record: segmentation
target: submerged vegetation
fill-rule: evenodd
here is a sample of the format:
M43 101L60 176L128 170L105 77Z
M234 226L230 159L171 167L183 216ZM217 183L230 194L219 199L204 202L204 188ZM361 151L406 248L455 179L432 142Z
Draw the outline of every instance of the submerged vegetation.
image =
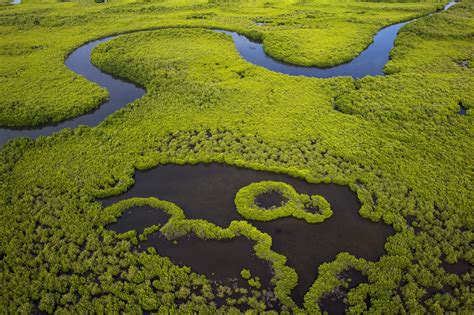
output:
M105 71L131 80L147 88L147 95L108 117L100 126L65 129L53 135L32 140L23 138L11 141L0 150L0 308L8 312L181 312L237 312L248 309L318 313L326 296L344 291L347 312L404 313L469 312L473 307L472 283L474 206L473 190L474 104L473 42L474 1L466 0L444 13L419 19L401 30L384 77L315 79L281 75L247 63L240 58L229 37L203 28L231 29L264 41L267 52L280 59L303 64L329 65L346 61L362 50L380 27L433 11L443 4L438 2L344 1L163 1L155 2L113 1L106 3L40 3L30 0L19 6L0 6L0 95L0 123L5 126L29 126L72 117L101 105L107 92L68 70L63 63L66 55L88 40L136 29L164 28L157 30L120 36L94 50L92 62ZM122 193L134 184L133 173L162 164L191 164L212 162L289 174L312 183L334 183L349 186L361 200L360 216L392 225L396 233L387 239L385 255L373 262L344 253L317 267L318 277L304 298L304 305L296 305L289 294L298 281L297 273L286 264L286 257L272 250L272 238L244 219L223 228L204 220L188 220L180 206L154 197L128 199L105 208L97 199ZM159 255L156 250L136 251L136 247L157 232L176 242L187 235L222 240L243 236L255 242L255 255L272 264L274 292L279 301L278 307L266 304L256 275L241 272L254 292L239 304L232 294L247 289L215 286L210 279ZM316 208L329 217L331 206L323 199L300 194L283 183L262 183L243 187L236 198L237 208L252 219L275 219L273 213L321 215L302 210ZM171 216L167 223L148 226L140 235L133 230L119 234L106 228L131 207L148 205ZM289 202L278 209L257 210L254 197L270 188L287 195ZM353 288L343 274L353 269L368 279ZM471 267L455 274L442 266L462 261ZM288 212L281 210L298 200L300 205ZM465 115L458 115L460 107L465 109Z

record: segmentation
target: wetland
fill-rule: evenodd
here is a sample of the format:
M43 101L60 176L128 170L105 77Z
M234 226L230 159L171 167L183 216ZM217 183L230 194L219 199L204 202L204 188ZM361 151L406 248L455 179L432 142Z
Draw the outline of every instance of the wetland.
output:
M211 0L145 1L77 1L23 0L20 5L0 5L0 209L1 308L9 312L226 313L274 311L296 313L425 313L468 312L472 307L472 192L473 100L472 35L474 3L468 0L455 4L426 0L413 2L373 1Z

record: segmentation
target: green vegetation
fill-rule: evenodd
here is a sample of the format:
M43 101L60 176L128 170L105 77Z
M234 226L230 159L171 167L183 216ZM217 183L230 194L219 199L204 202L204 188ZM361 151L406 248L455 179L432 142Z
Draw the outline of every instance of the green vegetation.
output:
M29 126L61 121L90 111L99 106L107 97L106 91L68 70L63 61L72 50L88 41L109 35L135 30L170 27L202 27L234 30L264 41L265 50L275 58L304 65L328 66L350 60L364 49L372 40L374 34L384 26L431 12L442 5L427 2L399 4L360 3L351 1L331 1L327 0L299 1L284 0L274 1L179 1L169 0L156 2L110 1L105 4L97 4L93 0L85 1L58 3L51 1L26 0L21 6L3 6L0 12L0 54L2 61L0 68L0 126ZM256 25L256 20L270 21L264 28Z
M244 268L243 270L242 268L241 274L242 278L246 280L250 279L251 278L251 274L250 270Z
M201 29L168 29L122 36L94 50L93 61L102 69L130 79L147 87L147 95L112 115L96 128L66 129L50 137L11 140L0 152L0 308L6 312L30 313L34 310L62 313L139 313L143 310L162 313L237 312L225 305L218 310L210 281L186 267L179 267L152 251L138 253L132 249L139 240L136 232L121 236L105 228L128 206L141 204L143 198L104 209L96 198L120 194L133 184L134 171L168 163L186 164L218 162L256 169L290 174L314 183L335 183L350 186L361 202L360 216L392 225L396 231L385 243L386 254L379 261L369 262L344 254L318 268L319 276L305 299L305 309L297 309L288 294L297 282L296 272L286 266L286 258L271 251L272 239L242 220L222 229L200 220L159 227L159 232L177 238L190 233L207 238L227 238L242 234L256 241L255 253L273 264L275 293L286 308L317 313L320 297L342 284L335 274L352 267L367 275L368 281L348 293L348 312L399 313L468 313L473 309L472 270L461 275L448 273L440 266L443 261L453 263L462 259L474 265L472 242L474 222L473 161L474 134L473 111L474 102L473 41L474 1L467 0L446 12L418 20L402 29L387 70L392 74L386 77L315 79L280 75L242 61L228 36ZM304 1L233 2L229 1L143 2L119 2L103 4L26 4L0 7L0 94L0 122L4 125L27 125L74 116L99 105L106 92L65 69L63 61L68 52L88 40L131 29L182 26L203 26L271 34L271 28L255 26L254 20L272 20L275 25L297 10L321 12L320 20L350 23L368 19L381 26L403 19L400 8L416 8L405 12L405 17L424 14L441 3L384 3ZM347 13L330 13L348 3ZM458 115L460 103L468 110L465 116ZM180 212L160 203L158 209ZM252 299L251 306L261 311L261 305ZM382 8L377 15L372 8Z
M254 277L256 278L252 278L248 280L249 285L256 288L257 289L258 289L262 286L261 285L259 277Z
M351 255L346 253L340 253L333 262L322 264L319 268L319 277L313 284L305 296L305 302L304 302L306 310L312 313L321 313L318 303L324 295L332 292L340 286L347 286L347 279L340 279L339 275L344 271L350 269L360 270L365 275L369 269L370 270L371 263L366 261L363 259L358 259ZM351 310L355 313L362 313L368 310L366 307L360 307L364 303L360 303L370 296L368 291L369 286L366 282L351 291L348 298L349 304L358 305L360 306ZM385 308L385 311L391 313L399 313L391 308Z
M231 239L239 236L243 236L255 242L254 250L257 257L267 261L271 264L274 274L272 282L275 287L274 291L276 296L283 305L283 309L296 307L294 303L289 296L292 288L296 286L297 282L297 276L295 271L286 265L286 258L283 256L271 250L271 237L267 234L261 232L245 221L232 221L229 227L224 229L204 220L189 220L184 217L184 211L174 204L151 197L149 198L133 198L121 201L105 209L104 214L107 224L114 222L126 209L135 206L142 206L147 205L157 209L164 211L171 216L167 223L158 230L166 237L171 240L176 240L187 235L192 234L202 239L213 240ZM120 240L129 240L134 246L138 245L138 241L135 230L117 235ZM261 285L259 277L252 278L249 270L247 279L250 286L260 290ZM150 234L150 230L146 230L141 236ZM156 226L152 226L153 230L157 230ZM244 275L248 274L242 270Z
M249 220L268 221L284 217L292 216L299 219L303 219L309 223L320 223L332 216L333 213L328 202L323 197L318 195L310 196L303 194L299 195L292 186L281 182L263 181L264 182L253 183L240 189L236 195L235 202L238 212L245 218ZM267 209L260 208L255 202L256 197L260 194L271 191L276 191L282 194L283 198L289 201L277 208ZM308 212L307 208L313 208L317 210L317 213Z
M259 277L252 278L250 270L246 269L244 269L241 271L241 275L243 279L248 280L248 283L249 285L258 289L262 286L261 285Z
M352 60L370 44L375 34L383 27L427 14L443 7L441 3L437 4L418 2L408 4L388 4L380 1L380 4L368 6L368 3L330 1L326 1L323 6L314 7L287 13L267 21L265 28L272 31L264 32L264 48L267 53L275 58L286 62L308 66L329 67ZM325 8L331 8L327 12ZM306 4L312 1L305 1Z

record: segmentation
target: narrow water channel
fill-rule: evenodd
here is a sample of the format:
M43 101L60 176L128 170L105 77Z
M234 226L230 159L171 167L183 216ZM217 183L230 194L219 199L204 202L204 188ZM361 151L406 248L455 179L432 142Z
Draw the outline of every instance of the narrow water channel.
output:
M356 256L375 261L385 253L384 246L386 239L394 230L381 222L375 223L361 217L358 213L360 204L355 195L348 187L331 184L310 184L303 180L284 175L215 164L205 165L184 166L168 165L135 174L136 184L123 194L103 201L105 206L130 197L155 197L175 203L182 208L189 219L204 219L223 227L228 226L232 220L242 220L235 207L234 198L239 189L251 183L264 180L282 181L291 185L300 193L323 195L331 205L335 215L323 223L311 224L292 218L285 218L267 222L249 221L258 229L272 236L273 242L272 249L288 257L288 265L296 270L299 277L298 285L292 292L293 299L300 305L304 295L317 276L317 267L324 262L332 261L339 252L348 252ZM180 264L189 265L196 271L218 279L237 278L241 268L248 268L260 276L264 284L269 285L269 265L252 255L252 242L242 238L226 241L205 241L191 237L174 244L154 235L142 244L142 248L155 247L158 253ZM71 53L64 63L73 71L107 89L110 99L95 111L61 123L32 129L0 129L0 145L15 137L25 136L35 138L41 135L49 135L64 128L74 128L80 125L95 126L115 111L144 95L145 90L129 82L114 77L101 71L90 62L91 51L98 45L117 37L113 36L87 43ZM245 60L273 71L291 75L302 75L311 77L326 78L337 76L350 76L357 78L368 75L383 75L383 68L386 63L398 32L408 21L387 27L378 32L372 44L351 62L330 68L301 67L280 62L265 54L262 44L253 42L247 38L234 32L220 31L232 36L237 50ZM140 230L152 224L149 218L150 209L127 212L115 227L118 232L133 229ZM157 217L158 222L163 223L167 218ZM445 6L444 11L456 3L452 2Z
M75 50L66 58L65 65L74 72L99 85L107 90L109 94L108 100L95 110L88 113L66 121L56 124L47 125L36 128L11 129L5 128L0 128L0 146L4 144L9 140L16 137L26 137L35 138L39 136L43 136L50 135L65 128L75 128L81 125L96 126L108 116L126 105L145 95L145 90L132 83L103 72L91 63L91 54L93 49L100 44L110 41L117 36L112 36L87 43Z
M263 67L272 71L292 75L299 75L318 78L328 78L340 76L350 76L357 79L366 76L373 76L384 75L383 69L385 65L389 60L389 55L399 31L403 26L415 20L412 20L395 24L381 29L375 36L372 43L354 59L349 62L332 67L323 68L317 67L307 67L290 64L279 61L266 54L262 43L256 42L251 40L246 37L235 32L223 31L218 31L232 36L235 45L242 58L251 63ZM445 11L457 3L451 2L444 6L441 11Z
M18 137L28 137L33 138L50 135L64 128L74 128L80 125L95 126L101 122L109 115L144 95L145 90L125 80L116 78L103 72L90 62L91 51L98 45L109 41L118 36L111 36L87 43L73 51L66 59L65 64L74 72L107 89L110 98L96 110L69 120L56 124L51 124L34 128L0 128L0 147L9 140ZM401 23L384 28L375 35L373 43L351 62L329 68L305 67L287 64L274 59L266 54L261 43L252 42L246 37L235 32L216 30L232 36L236 47L242 57L249 62L276 72L291 75L301 75L310 77L327 78L337 76L350 76L358 78L368 75L382 75L384 66L389 59L389 52L393 48L394 42L400 28L413 20ZM444 6L444 11L457 3L451 2Z

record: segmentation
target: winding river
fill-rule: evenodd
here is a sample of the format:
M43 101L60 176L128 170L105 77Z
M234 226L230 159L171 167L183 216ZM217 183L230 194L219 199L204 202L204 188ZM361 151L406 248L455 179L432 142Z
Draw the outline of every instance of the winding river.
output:
M35 128L23 128L19 129L5 128L0 128L0 146L4 144L9 140L16 137L26 137L35 138L39 136L46 136L65 128L74 128L81 125L96 126L112 113L144 95L146 91L141 87L103 72L92 64L90 60L92 50L98 45L109 41L121 35L107 37L87 43L73 51L66 59L65 64L69 69L106 89L109 94L109 99L96 110L69 120L58 123ZM284 63L273 58L264 52L263 44L251 41L246 37L235 32L215 30L232 36L235 46L242 58L251 63L273 71L289 75L301 75L310 77L327 78L338 76L351 76L355 79L369 75L383 75L383 68L389 59L389 55L399 30L405 25L413 20L396 24L382 29L375 35L374 40L363 52L350 62L329 68L305 67ZM444 11L456 4L456 2L449 2L439 12Z
M245 169L215 164L205 165L168 165L135 173L135 184L125 193L102 201L105 206L127 198L156 196L173 202L185 209L186 217L190 219L203 219L225 228L234 220L242 220L236 210L234 202L235 193L243 186L262 180L275 180L290 184L301 193L322 195L329 201L335 215L323 224L314 225L292 218L285 218L268 222L251 222L256 228L272 236L272 249L288 258L288 266L294 268L300 279L290 295L298 305L302 305L305 294L317 276L317 266L325 262L332 261L339 252L347 252L371 261L377 261L385 252L384 245L387 237L393 233L392 227L381 222L375 223L361 217L358 213L360 206L357 196L346 187L333 184L313 184L286 175ZM243 238L227 241L205 241L195 238L182 239L176 245L157 235L153 235L143 243L141 250L151 247L156 247L160 255L167 256L175 263L192 266L193 270L219 280L235 278L242 282L240 275L241 266L251 267L252 273L260 277L265 288L270 286L271 270L268 264L254 256L253 243ZM91 63L91 53L96 46L114 39L117 35L89 42L73 51L66 59L65 65L74 72L103 87L109 92L109 99L96 110L67 121L34 129L0 129L0 145L15 137L31 137L46 136L65 128L74 128L80 125L96 126L109 115L144 95L146 91L141 87L103 72ZM383 69L388 59L399 29L411 21L399 23L385 28L377 33L372 44L351 62L330 68L303 67L287 64L276 60L265 54L262 43L252 42L247 38L234 32L215 30L232 36L235 46L242 58L251 63L283 74L323 78L339 76L351 76L355 79L369 75L383 75ZM169 218L157 215L156 209L144 208L128 209L123 217L109 228L120 234L134 228L142 230L151 224L164 224ZM449 3L444 7L445 11L456 3ZM353 275L354 285L357 279ZM345 308L341 301L340 307Z
M300 75L309 77L324 78L329 78L339 76L350 76L356 79L366 76L375 76L384 74L383 70L385 65L389 60L389 55L399 31L403 26L415 20L414 19L409 21L403 22L386 27L382 29L376 34L372 43L352 61L328 68L306 67L285 63L275 59L265 53L262 43L254 42L250 40L246 37L235 32L223 31L219 31L229 35L233 38L236 48L242 57L247 61L251 63L268 69L272 71L292 75ZM457 3L451 1L443 8L443 12Z

